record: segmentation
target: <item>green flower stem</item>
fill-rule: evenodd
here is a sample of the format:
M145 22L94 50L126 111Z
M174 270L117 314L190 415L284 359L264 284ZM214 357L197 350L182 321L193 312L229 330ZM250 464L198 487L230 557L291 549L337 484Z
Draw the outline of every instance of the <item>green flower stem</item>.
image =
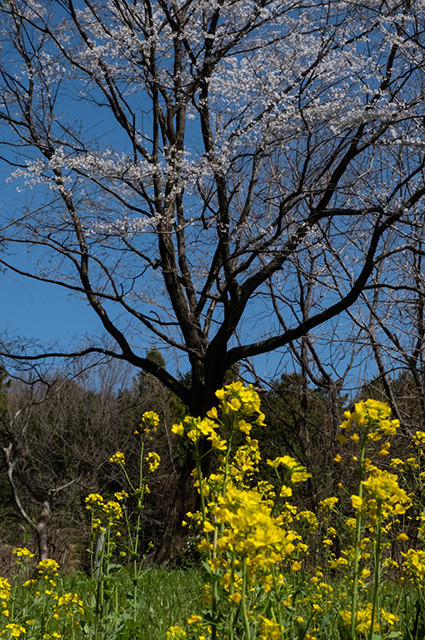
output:
M110 574L111 547L111 526L112 525L108 524L106 532L106 541L105 543L106 553L105 557L106 561L106 569L105 573L108 578Z
M194 457L196 465L201 506L202 520L204 523L207 518L204 490L204 479L201 466L201 458L199 451L198 443L195 441L194 453ZM211 608L213 620L216 620L217 615L219 598L218 587L218 582L213 570L212 599ZM223 482L222 497L225 497L226 493L229 470L229 462L231 450L231 440L230 438L226 450L226 454L224 466L224 475ZM214 548L212 553L208 550L208 560L216 556L216 548L218 537L218 530L216 529L214 533L214 538L213 542ZM231 616L232 619L229 624L230 640L233 640L233 610ZM211 636L212 640L216 640L217 636L217 626L213 623ZM224 528L224 523L220 523L220 535L222 535ZM209 542L209 535L207 531L203 534Z
M234 636L234 607L232 602L232 606L230 611L228 627L229 636L229 640L233 640ZM235 571L235 554L233 551L232 555L231 566L231 575L230 592L231 596L235 591L234 587L235 583L234 579Z
M271 510L271 516L274 517L277 515L279 503L280 503L280 495L284 485L285 484L284 479L282 479L279 473L278 469L274 469L277 476L279 482L278 486Z
M130 478L124 465L125 464L120 464L120 467L124 473L126 479L130 488L133 493L136 493L136 489L132 483ZM142 451L144 446L144 445L142 442Z
M136 528L134 542L132 540L133 576L133 620L136 621L137 610L138 588L138 550L141 525L141 513L143 508L144 498L144 488L143 465L144 443L142 440L139 461L139 484L137 492L137 515Z
M276 618L281 630L283 627L282 614L282 610L281 606L282 598L275 596L279 596L279 588L278 583L276 577L276 570L274 566L272 568L273 590L275 597L275 603L277 606L277 611Z
M199 485L199 492L201 505L202 523L206 522L206 510L203 481L203 475L201 465L201 458L199 451L198 443L196 441L195 444L193 454L197 472L197 477ZM212 629L211 636L212 640L216 640L217 636L217 630L215 622L217 610L218 594L218 588L217 581L215 577L215 573L212 569L213 577L212 600L211 607L212 617L214 622L212 625ZM215 531L214 536L214 550L213 554L215 557L215 547L217 540L217 536ZM204 535L209 543L209 533L204 531ZM211 558L211 551L208 551L207 557L209 561Z
M95 623L95 638L99 638L99 631L100 623L103 617L104 601L104 578L105 560L107 556L107 541L108 537L106 532L105 540L102 546L98 563L98 570L96 574L97 578L96 589Z
M95 553L94 546L94 541L96 537L94 525L94 511L95 510L91 509L91 534L89 547L90 561L90 565L91 575L95 574L94 573L94 557Z
M198 443L195 444L194 454L197 472L197 477L199 484L199 490L201 506L202 520L204 523L206 520L206 509L204 492L203 481L203 476L201 466L201 457L199 453Z
M131 524L128 515L127 507L123 505L123 511L124 515L125 523L128 539L128 548L131 554L133 560L134 560L133 551L134 546L133 542L133 538L131 528Z
M144 442L142 442L141 446L139 464L139 484L137 493L138 497L137 511L138 511L137 517L136 530L134 545L134 550L135 556L137 556L138 550L138 546L141 526L141 512L143 508L144 496L145 491L144 490L143 464L144 446ZM137 560L135 557L135 561L137 564Z
M227 489L227 485L229 470L229 462L232 444L232 437L230 437L228 441L228 445L227 445L225 461L224 470L223 486L222 495L223 499L226 495Z
M369 640L372 640L375 614L378 618L379 623L379 602L380 580L381 569L380 565L381 557L380 559L381 551L381 538L382 524L381 520L382 508L382 503L380 500L378 503L377 517L375 533L374 563L374 568L375 572L374 581L373 600Z
M355 550L354 555L353 580L352 602L351 611L351 623L350 634L352 640L356 640L356 626L358 599L359 562L360 558L360 545L362 529L362 510L361 507L357 510L356 521ZM365 453L368 434L368 430L366 428L362 441L359 468L358 495L362 500L363 494L363 486L362 484L364 473Z
M10 596L9 613L10 616L12 620L14 619L15 611L15 606L17 590L17 576L14 576L13 579L12 584L12 588Z
M222 493L223 499L226 495L229 470L229 462L231 450L232 439L230 436L226 450L226 454L224 468L224 473ZM214 579L213 592L213 613L216 615L218 607L219 596L218 589L218 581ZM229 624L230 633L229 640L233 640L233 608L232 606ZM216 548L218 536L218 529L214 533L214 557L216 557ZM219 528L220 536L222 536L224 531L224 522L221 522ZM234 573L234 563L235 557L233 553L232 560L232 577ZM232 589L233 587L233 579L232 581ZM215 640L214 636L211 640Z
M246 635L246 640L250 640L250 627L248 617L246 597L247 589L248 588L247 583L247 574L246 557L244 557L243 562L242 579L243 577L242 588L242 601L241 599L243 617Z

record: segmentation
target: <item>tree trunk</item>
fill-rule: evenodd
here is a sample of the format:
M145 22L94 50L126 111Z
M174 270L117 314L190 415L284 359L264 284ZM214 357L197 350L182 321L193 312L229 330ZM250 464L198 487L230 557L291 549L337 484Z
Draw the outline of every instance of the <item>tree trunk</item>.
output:
M189 450L184 461L176 487L171 507L167 517L167 522L163 536L155 554L155 561L159 563L172 563L178 555L183 554L187 547L188 529L182 525L187 513L196 511L200 506L199 494L193 485L192 471L196 468L191 449ZM217 371L214 384L207 390L204 385L193 383L191 391L192 402L189 411L191 415L204 417L209 409L218 402L214 392L223 385L224 373ZM211 464L211 455L207 454L202 457L202 471L205 476L209 475ZM205 445L205 451L200 453L207 453L209 446L207 442L198 444L201 449Z
M194 468L194 463L191 452L188 450L177 484L171 508L167 516L167 524L160 544L155 554L155 561L159 563L172 563L177 556L184 553L188 536L187 529L183 527L182 523L186 515L189 511L193 512L199 507L198 495L193 485L193 478L191 474Z
M37 537L39 556L40 561L49 558L48 543L47 535L48 529L48 525L51 518L51 506L49 500L45 500L42 504L42 511L35 528Z

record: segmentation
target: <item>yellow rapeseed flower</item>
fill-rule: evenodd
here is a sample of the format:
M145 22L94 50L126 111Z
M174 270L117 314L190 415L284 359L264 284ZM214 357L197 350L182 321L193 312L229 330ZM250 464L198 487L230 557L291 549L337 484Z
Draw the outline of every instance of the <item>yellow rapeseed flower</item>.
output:
M242 598L242 597L241 593L237 592L236 592L234 593L233 593L228 596L229 601L230 601L236 604L239 604Z
M0 577L0 599L6 601L8 600L10 596L11 586L7 578Z
M101 506L103 503L103 497L99 494L90 493L85 499L86 507L86 509L91 509L95 506Z
M15 549L12 551L12 554L17 556L18 557L27 557L31 558L34 557L34 554L24 547L20 547Z
M21 635L26 633L26 628L21 625L14 623L10 623L6 625L5 629L10 631L10 637L15 638L19 638ZM4 635L4 632L1 634Z
M267 459L267 463L271 468L276 469L280 466L282 466L291 471L296 469L300 464L293 458L288 455L284 455L286 456L277 457L273 460Z
M282 640L283 636L284 627L277 622L273 620L264 617L260 615L259 618L261 622L259 633L261 640Z
M151 473L155 471L159 467L160 461L160 457L158 453L154 452L149 452L145 458L148 464L149 470Z
M403 563L403 569L407 572L421 580L425 579L425 551L419 550L410 549L405 553L402 552L402 555L405 559Z
M77 593L68 592L59 597L56 604L54 608L54 617L58 618L60 615L64 615L68 617L75 616L76 614L83 615L84 611L83 603Z
M128 498L128 493L125 491L121 491L119 492L115 492L114 495L115 499L120 502L121 501L126 500L124 499Z
M395 435L400 424L398 420L390 420L391 410L387 404L377 400L369 399L368 400L356 403L354 412L344 411L344 416L345 420L341 423L340 428L345 431L350 431L355 427L370 430L368 434L368 438L374 440L378 440L383 436ZM358 437L354 434L353 440L357 441Z
M181 436L185 435L191 442L195 444L203 438L206 437L211 437L215 432L218 426L214 422L207 417L203 419L190 416L186 416L180 424L172 426L172 432Z
M311 531L314 531L319 525L316 514L307 510L301 511L295 516L295 519L308 524Z
M171 429L171 430L175 435L182 436L184 435L184 427L182 423L178 423L180 424L174 424Z
M391 626L399 622L399 618L398 616L394 614L381 609L381 620L382 620L386 623Z
M274 552L280 554L281 559L290 556L296 548L296 542L299 537L295 532L286 530L282 525L282 518L272 517L271 508L259 493L252 490L241 490L234 487L229 487L225 497L220 497L217 506L213 510L213 514L216 518L218 524L225 525L223 532L217 539L217 550L221 552L231 548L244 556L251 557L261 554Z
M334 555L329 561L328 559L328 563L332 570L333 569L345 569L348 565L348 561L345 557L341 557L337 558Z
M112 455L109 460L110 463L117 464L123 466L125 465L125 455L122 451L118 451Z
M362 507L363 501L361 497L357 495L352 495L351 497L351 501L353 508L358 509Z
M181 626L172 626L167 630L166 635L166 640L186 640L187 636L186 632L184 630Z
M287 476L288 480L292 483L296 483L305 481L312 476L310 473L307 473L306 468L296 461L295 459L288 455L277 457L273 460L267 459L266 464L277 471L282 466Z
M111 525L115 525L123 516L122 508L119 502L111 500L102 505L103 513L106 517L106 522L103 522L104 518L102 520L102 524Z
M386 442L381 445L381 448L378 454L380 456L384 456L389 455L389 451L390 447L391 446L389 442Z
M400 515L404 513L411 506L411 500L404 490L399 485L397 476L385 470L375 469L368 479L362 483L371 500L376 502L380 507L382 517L388 517L393 514ZM375 509L372 503L370 510L373 516Z
M34 579L30 579L26 581L25 581L22 586L25 587L35 586L37 583L38 582Z
M160 421L158 414L152 411L146 411L142 416L140 426L141 430L137 429L133 432L137 435L142 435L143 432L151 438L152 434L156 432Z
M371 603L367 603L363 609L359 609L356 613L356 617L355 626L357 633L361 634L366 633L370 631L372 620L372 614L373 606ZM345 626L350 626L351 622L351 611L343 610L339 612L343 620ZM373 624L373 631L380 629L375 617Z
M216 396L220 402L219 407L222 414L227 415L238 413L242 416L256 416L254 421L258 425L264 425L264 419L265 417L260 408L260 397L251 384L247 386L240 381L236 381L217 391ZM216 418L217 414L208 412L207 416Z
M303 482L307 480L312 475L305 470L299 470L301 471L296 471L291 474L290 481L293 483Z
M325 511L334 511L337 503L338 503L339 499L340 498L332 496L330 497L325 499L319 502L319 508Z
M58 563L52 559L44 559L38 563L37 568L39 574L43 574L47 575L51 574L55 576L58 575L58 571L59 567Z

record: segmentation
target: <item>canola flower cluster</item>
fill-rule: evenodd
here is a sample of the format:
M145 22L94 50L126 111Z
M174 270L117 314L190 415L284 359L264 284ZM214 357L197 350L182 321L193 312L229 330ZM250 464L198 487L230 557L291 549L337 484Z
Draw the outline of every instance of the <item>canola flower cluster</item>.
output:
M425 431L416 430L405 458L390 456L400 427L386 404L372 399L356 404L353 412L346 412L337 439L334 471L341 476L337 494L321 500L312 511L297 505L300 488L312 480L310 472L290 454L263 460L256 434L260 433L265 421L256 389L236 381L217 392L217 404L203 419L187 416L171 430L191 447L196 465L192 477L199 494L200 510L187 514L186 523L192 530L208 576L202 591L202 607L182 623L170 626L164 640L359 640L391 640L400 636L416 640L425 620L425 549L424 471ZM147 477L158 470L161 458L154 451L145 452L145 443L153 439L160 420L154 412L146 412L135 432L140 444L140 471L137 484L128 474L126 456L118 450L109 459L124 485L110 500L97 493L88 494L85 505L91 516L93 542L103 540L96 570L96 597L86 602L73 590L61 590L58 564L52 558L41 561L30 578L28 568L34 555L23 546L13 550L23 595L17 607L16 583L0 577L0 637L34 640L105 638L117 633L121 619L131 619L137 637L137 586L142 564L139 541L144 496L149 492ZM111 589L111 573L126 555L132 564L133 593L125 600L132 603L130 612L118 611L119 594ZM213 470L206 476L202 473L203 459L214 452ZM131 500L137 517L136 527L129 519L127 505Z
M335 457L336 470L340 463L350 467L357 484L354 492L340 482L340 494L320 501L316 513L297 508L294 498L298 484L308 481L311 476L299 462L287 454L265 462L275 476L266 481L259 476L261 457L257 440L252 437L253 430L264 424L259 397L254 388L236 381L217 392L218 405L203 419L188 416L173 428L174 434L187 440L192 447L195 461L194 481L200 495L201 507L197 513L187 513L187 523L199 536L198 548L206 557L210 577L204 588L202 614L191 615L185 627L170 627L165 640L252 640L279 640L345 638L353 640L400 637L400 600L393 611L382 604L386 578L399 575L399 587L418 589L417 607L422 607L425 621L425 604L420 590L425 586L425 551L406 547L411 538L403 529L417 519L417 540L425 540L425 514L405 480L419 469L416 477L422 491L425 473L420 473L420 459L425 449L425 432L417 431L412 440L413 453L404 460L390 458L391 440L398 433L399 421L391 418L391 410L385 403L371 399L356 404L353 412L345 412L337 439L340 450ZM218 466L207 478L202 475L201 462L205 452L201 442L207 442L217 454ZM246 440L235 449L232 443L242 437ZM315 559L325 564L312 568Z
M55 560L48 558L39 562L36 566L36 578L27 579L22 582L23 598L17 608L13 595L17 585L12 586L6 578L0 578L0 597L2 609L1 613L5 620L0 631L0 637L9 638L30 638L46 640L64 639L74 637L75 632L80 629L86 613L82 600L76 593L61 593L57 583L59 566ZM28 561L35 556L27 547L20 547L13 550L12 554L16 557L18 567L23 573L24 577L28 578L28 565L23 564L23 560ZM31 607L32 618L27 618L26 611ZM18 576L14 576L15 583Z
M146 435L151 440L153 436L157 431L160 420L158 414L152 411L146 411L142 416L141 422L139 426L134 433L141 436Z
M96 609L93 626L94 637L100 638L111 633L111 629L120 624L117 620L117 613L111 601L118 602L119 596L116 586L113 599L111 593L111 567L116 571L125 557L131 564L133 590L131 595L132 603L132 613L125 616L132 619L134 625L137 615L138 584L143 563L143 556L140 550L140 538L142 527L142 514L145 496L150 492L147 480L148 475L156 472L161 462L159 454L154 451L145 452L145 443L153 439L160 421L159 417L154 411L147 411L142 416L140 424L134 431L134 435L138 436L139 456L139 467L136 474L128 472L125 453L118 450L109 459L109 463L118 466L120 479L127 487L114 493L114 499L106 500L101 494L93 493L86 496L86 509L91 512L91 525L92 535L90 544L91 564L92 571L96 578ZM132 518L130 514L135 512L136 516ZM71 600L69 604L79 604Z
M289 502L294 485L307 481L310 475L302 465L288 455L266 461L276 477L276 483L260 480L258 476L261 457L257 440L251 438L252 428L264 426L264 415L261 411L259 396L252 386L246 386L236 381L217 392L218 406L209 411L204 419L187 417L172 429L175 434L188 440L193 446L197 468L194 473L195 483L201 496L201 511L187 515L193 529L200 528L199 550L207 555L211 583L206 585L203 598L206 608L204 616L192 615L188 622L192 631L197 638L247 637L254 632L261 638L281 638L284 631L279 605L274 616L262 604L274 598L277 602L286 602L286 608L290 607L290 592L284 575L300 571L307 548L295 527L296 506ZM203 439L208 441L212 449L218 452L219 467L208 477L203 478L200 467L202 456L199 444ZM220 606L218 593L226 593L226 606L231 605L228 613ZM177 626L174 632L169 630L169 637L181 637L186 632ZM232 446L234 439L243 437L244 441L233 451Z
M106 500L100 494L94 493L89 494L85 499L86 507L92 514L92 531L98 530L102 532L109 531L110 533L112 527L118 528L124 519L128 525L127 515L125 512L125 502L129 495L126 490L115 492L114 496L115 500ZM110 463L116 465L122 469L126 481L130 489L134 495L138 496L139 504L143 499L144 494L149 493L149 487L143 475L142 467L143 461L146 463L149 473L154 473L158 468L160 464L160 457L158 453L149 451L143 459L143 446L140 460L141 468L141 475L138 480L142 482L139 487L135 487L126 470L126 461L124 452L120 451L116 451L109 459ZM139 426L134 432L136 435L150 439L157 429L159 422L159 417L155 412L150 411L143 413L141 422ZM120 537L121 533L118 529L114 532L116 537Z
M140 448L140 468L138 474L138 482L134 483L127 473L125 452L117 450L109 459L110 464L118 466L123 482L128 490L116 491L110 500L97 493L90 493L85 499L85 506L91 517L91 547L92 569L97 581L94 595L88 604L74 591L61 591L58 562L50 558L42 560L32 570L34 577L29 578L29 563L35 555L25 547L17 547L13 552L18 570L12 586L8 579L0 577L0 637L11 638L23 637L36 640L73 639L87 637L97 638L111 637L112 629L119 626L119 616L114 608L110 609L111 593L111 566L117 568L119 560L129 556L133 564L133 619L136 613L138 572L141 561L139 542L141 524L140 515L143 508L144 497L149 491L147 476L157 471L161 461L159 455L155 451L144 452L145 441L153 438L159 424L159 417L156 413L149 411L143 414L139 427L135 430ZM131 498L136 505L137 522L134 528L127 512L127 501ZM21 600L18 607L14 597L17 591L17 580L20 580ZM25 611L32 608L37 614L32 620L25 615ZM118 592L114 591L113 601L118 602ZM122 535L127 537L120 546ZM95 544L97 549L95 558Z
M89 494L85 500L87 510L91 511L92 515L92 529L95 530L105 531L109 528L118 526L123 517L123 511L120 503L125 497L125 493L117 493L115 497L118 499L105 501L104 498L98 494ZM119 530L116 534L120 535Z

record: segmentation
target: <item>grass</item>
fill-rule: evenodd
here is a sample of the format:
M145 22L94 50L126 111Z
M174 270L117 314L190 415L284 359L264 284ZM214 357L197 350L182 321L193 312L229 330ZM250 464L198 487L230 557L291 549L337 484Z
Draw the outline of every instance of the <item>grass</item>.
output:
M204 582L204 572L199 569L179 569L147 568L140 575L138 582L138 594L136 623L138 640L164 640L168 628L173 625L185 626L188 618L192 613L201 610L201 588ZM113 577L112 586L117 588L119 611L131 609L131 599L133 583L130 570L122 569ZM96 586L95 581L83 574L79 574L64 579L63 589L67 591L76 591L84 602L88 601ZM127 637L126 632L122 631L122 637ZM119 633L114 636L119 640Z
M139 640L164 640L168 628L174 625L185 625L190 615L201 610L201 588L205 580L204 572L199 569L181 569L147 568L140 573L137 582L137 603L133 606L134 583L131 569L117 566L111 572L107 580L103 580L103 607L96 621L99 581L83 573L67 574L46 572L37 579L25 581L20 572L10 580L11 589L9 591L4 580L0 586L0 596L2 603L0 610L1 637L52 640L79 640L84 638L92 640L129 640L135 638Z

